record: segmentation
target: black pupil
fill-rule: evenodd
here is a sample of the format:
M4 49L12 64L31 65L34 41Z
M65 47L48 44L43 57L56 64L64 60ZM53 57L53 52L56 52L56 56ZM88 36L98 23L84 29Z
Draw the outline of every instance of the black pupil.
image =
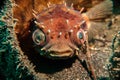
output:
M42 37L39 33L36 37L37 41L41 41L42 39Z
M83 35L80 31L79 36L80 37L78 38L83 39Z

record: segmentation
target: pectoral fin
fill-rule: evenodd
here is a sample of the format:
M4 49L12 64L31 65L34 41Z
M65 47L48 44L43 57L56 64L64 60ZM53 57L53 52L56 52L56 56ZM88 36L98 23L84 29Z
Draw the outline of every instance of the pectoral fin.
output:
M112 10L113 4L111 0L106 0L98 4L92 8L87 12L82 14L84 18L86 21L88 29L88 36L90 41L94 36L95 38L96 33L98 35L101 33L99 32L103 32L106 26L105 21L104 23L104 19L108 18L108 16L112 15Z
M112 14L112 10L113 4L111 0L106 0L101 3L97 5L92 8L87 12L83 14L85 16L91 21L104 19L105 18L111 15Z

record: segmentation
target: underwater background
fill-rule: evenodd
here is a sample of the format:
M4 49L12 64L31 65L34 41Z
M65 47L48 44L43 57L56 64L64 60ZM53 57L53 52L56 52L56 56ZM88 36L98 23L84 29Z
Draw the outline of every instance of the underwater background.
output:
M41 57L38 61L37 59L36 61L36 56L32 58L35 59L35 61L31 61L31 59L29 59L29 56L24 55L24 53L21 49L19 45L18 46L19 43L14 32L14 29L15 21L13 17L12 10L12 0L0 0L0 80L91 80L89 76L85 70L79 63L79 61L74 58L63 61L54 61L44 58ZM98 80L119 80L120 76L120 0L112 0L113 2L113 13L112 17L108 18L106 21L108 25L108 26L104 28L104 31L98 34L105 34L104 38L107 40L103 43L98 40L94 41L94 43L92 44L95 48L91 52L93 53L92 57L93 65L94 63L96 73Z

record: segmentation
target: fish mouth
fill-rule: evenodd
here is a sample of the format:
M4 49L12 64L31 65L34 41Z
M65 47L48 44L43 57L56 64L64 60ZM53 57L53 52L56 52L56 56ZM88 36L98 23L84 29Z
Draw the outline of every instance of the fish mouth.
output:
M54 57L62 58L65 57L67 58L68 56L68 58L73 56L74 52L70 50L66 50L68 51L57 52L59 51L51 51L49 52L49 56Z

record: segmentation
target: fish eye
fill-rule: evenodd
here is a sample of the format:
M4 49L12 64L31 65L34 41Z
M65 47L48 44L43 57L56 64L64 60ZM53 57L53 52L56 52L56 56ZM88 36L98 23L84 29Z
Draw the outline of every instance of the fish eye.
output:
M45 41L45 34L39 29L38 29L34 31L32 35L33 42L38 45L40 45L44 43Z
M79 39L83 39L84 36L82 32L80 30L77 34L77 38Z

